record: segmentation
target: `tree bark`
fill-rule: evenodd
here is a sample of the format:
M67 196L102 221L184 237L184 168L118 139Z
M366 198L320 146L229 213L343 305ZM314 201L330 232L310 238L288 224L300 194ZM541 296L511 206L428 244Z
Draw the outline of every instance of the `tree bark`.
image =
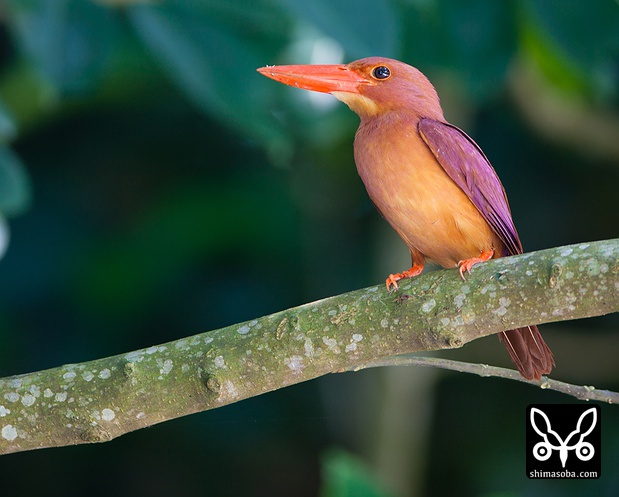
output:
M602 315L619 310L619 239L555 248L492 261L476 266L466 282L461 280L456 270L441 270L401 282L399 291L390 295L383 284L332 297L235 325L116 356L0 379L0 454L40 448L107 441L131 431L185 415L222 406L330 373L362 368L365 364L399 354L459 347L472 340L501 331L529 325Z

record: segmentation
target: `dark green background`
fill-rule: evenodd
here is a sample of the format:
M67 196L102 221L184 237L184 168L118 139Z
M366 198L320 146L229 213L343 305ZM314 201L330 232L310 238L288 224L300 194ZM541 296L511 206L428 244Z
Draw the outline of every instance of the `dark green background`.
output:
M399 58L423 70L437 86L447 118L470 133L486 152L502 179L526 250L619 236L619 7L615 1L365 0L172 0L149 3L103 0L11 0L0 5L0 206L12 239L0 266L0 377L111 355L171 340L383 281L387 274L408 267L406 248L374 210L355 171L351 146L358 119L343 104L310 101L308 93L284 87L254 72L266 64L325 63L340 49L343 62L375 54ZM528 480L525 475L524 424L527 404L571 402L571 398L511 382L410 368L331 376L134 433L105 444L42 450L0 458L0 491L3 496L57 495L376 496L498 496L619 495L619 410L602 405L602 479L583 481ZM556 358L555 378L617 390L619 386L619 320L614 316L542 327ZM495 338L486 338L443 356L506 365L507 355Z

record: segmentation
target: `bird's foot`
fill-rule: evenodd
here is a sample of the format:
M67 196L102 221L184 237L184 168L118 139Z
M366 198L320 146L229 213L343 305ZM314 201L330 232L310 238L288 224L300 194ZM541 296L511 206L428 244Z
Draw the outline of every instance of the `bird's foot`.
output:
M410 278L419 275L423 271L424 265L414 264L410 269L402 272L403 273L390 274L386 281L386 287L389 292L397 290L398 286L397 281L406 278Z
M462 279L465 280L464 271L470 274L472 269L475 264L488 261L494 254L494 249L482 251L479 257L469 258L471 259L462 260L458 262L459 272Z

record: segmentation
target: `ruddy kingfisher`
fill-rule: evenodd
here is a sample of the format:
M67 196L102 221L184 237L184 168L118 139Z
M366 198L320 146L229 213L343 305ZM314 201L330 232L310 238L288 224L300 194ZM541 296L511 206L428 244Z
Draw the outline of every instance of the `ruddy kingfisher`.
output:
M432 84L418 69L396 60L379 57L371 57L340 65L305 65L271 66L258 69L261 74L290 86L331 94L344 103L361 118L354 140L354 156L358 172L373 203L409 248L412 262L410 269L389 276L386 281L387 289L397 290L399 280L416 276L422 272L426 258L446 268L458 268L462 278L476 264L495 258L523 253L523 248L513 222L505 191L496 173L481 148L464 132L445 120L438 96ZM526 379L539 379L550 372L554 364L552 353L536 327L533 325L498 333L520 373Z

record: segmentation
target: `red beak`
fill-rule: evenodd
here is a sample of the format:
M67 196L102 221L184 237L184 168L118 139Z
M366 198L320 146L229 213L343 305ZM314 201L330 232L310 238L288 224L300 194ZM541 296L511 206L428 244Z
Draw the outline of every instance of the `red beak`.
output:
M270 78L287 85L309 90L326 93L339 92L359 93L359 86L373 83L345 65L289 65L287 66L269 66L257 69L258 72Z

